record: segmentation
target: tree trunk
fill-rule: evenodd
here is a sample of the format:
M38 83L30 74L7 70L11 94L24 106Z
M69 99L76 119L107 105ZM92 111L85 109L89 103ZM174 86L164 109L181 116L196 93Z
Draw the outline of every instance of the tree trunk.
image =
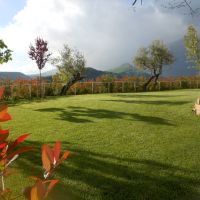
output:
M40 81L40 98L42 98L42 85L41 72L41 68L40 71L40 79L39 77Z
M60 94L62 96L66 95L67 91L69 90L71 86L75 84L77 82L85 78L86 77L84 77L79 74L78 74L74 76L63 86L63 87Z
M143 85L144 91L147 91L147 88L150 83L155 77L155 75L151 76L147 82Z
M160 74L156 74L155 77L154 84L154 86L155 88L158 82L158 79Z

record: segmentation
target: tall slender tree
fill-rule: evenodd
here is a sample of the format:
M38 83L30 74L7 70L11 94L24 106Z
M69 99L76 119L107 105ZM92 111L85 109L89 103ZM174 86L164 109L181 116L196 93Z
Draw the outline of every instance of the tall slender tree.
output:
M191 26L188 26L187 32L185 36L184 37L184 43L186 50L186 54L188 61L192 63L192 66L190 67L196 68L198 71L200 76L200 40L197 32L194 26L193 25L189 25Z
M49 53L48 44L48 42L44 40L43 39L38 37L35 41L35 46L34 46L31 44L30 43L29 51L28 53L30 58L33 60L35 60L39 70L40 74L39 78L40 84L40 97L42 97L42 78L41 71L45 66L46 62L48 61L50 56L51 56L51 53Z

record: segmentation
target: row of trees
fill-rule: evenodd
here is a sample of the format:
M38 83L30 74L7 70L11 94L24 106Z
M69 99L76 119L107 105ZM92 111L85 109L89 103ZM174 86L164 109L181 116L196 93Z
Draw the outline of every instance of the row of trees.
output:
M31 59L35 61L38 67L40 75L39 74L40 88L40 96L42 96L42 70L45 66L47 62L50 62L56 66L58 70L58 72L56 76L59 80L64 82L66 83L63 87L61 91L61 95L65 95L71 86L78 81L82 80L84 77L83 75L85 68L86 61L82 53L75 49L70 48L68 45L64 45L63 50L61 50L58 57L51 58L51 54L48 47L48 42L41 38L36 38L35 43L35 45L30 45L29 49L28 54L30 58ZM6 63L11 60L12 60L12 52L3 41L4 40L0 40L0 64Z
M41 81L42 79L41 72L47 62L49 62L56 66L59 72L52 79L58 80L65 83L61 91L60 95L65 95L72 85L79 81L83 80L85 78L84 75L86 61L82 53L75 49L70 48L68 45L64 45L63 49L59 53L58 57L51 58L52 54L49 51L48 46L48 42L40 38L36 38L35 45L30 45L28 53L30 58L35 61L37 65L40 72L40 96L42 93L42 86ZM147 71L150 75L150 77L144 85L144 90L146 91L149 84L154 80L154 86L156 87L159 78L163 71L163 67L172 64L174 61L174 56L170 52L166 45L161 41L155 39L149 47L145 48L140 48L138 52L133 61L134 65L140 70ZM197 32L194 26L190 25L184 38L184 43L186 50L188 60L196 69L200 71L200 40ZM5 63L12 59L11 57L12 52L1 39L0 41L0 64Z
M40 72L40 95L42 95L41 71L45 66L46 62L50 60L52 64L53 64L57 67L58 71L56 75L57 78L61 81L66 82L61 91L61 95L65 95L71 86L78 81L82 80L84 78L83 75L84 70L86 61L82 53L81 54L78 50L72 49L67 45L64 45L64 47L62 51L61 49L59 56L54 58L50 59L51 53L49 53L48 47L48 43L41 38L37 38L35 41L35 46L31 45L28 53L30 58L33 60L35 60L37 65Z

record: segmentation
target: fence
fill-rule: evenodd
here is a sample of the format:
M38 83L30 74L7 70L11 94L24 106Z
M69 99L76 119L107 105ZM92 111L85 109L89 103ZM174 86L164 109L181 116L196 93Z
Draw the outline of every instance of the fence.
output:
M69 95L86 94L109 93L115 93L136 92L140 92L144 91L143 86L144 82L138 81L115 81L113 82L83 82L77 83L71 87L68 93ZM5 88L5 94L4 98L7 100L12 99L29 99L50 96L55 96L59 95L62 88L64 84L62 83L57 83L53 82L49 83L46 82L41 84L41 92L40 89L40 84L38 83L30 84L32 83L26 84L2 84ZM200 81L196 80L184 80L180 81L159 81L156 87L152 84L148 86L148 91L157 91L166 90L181 89L196 88L200 88Z

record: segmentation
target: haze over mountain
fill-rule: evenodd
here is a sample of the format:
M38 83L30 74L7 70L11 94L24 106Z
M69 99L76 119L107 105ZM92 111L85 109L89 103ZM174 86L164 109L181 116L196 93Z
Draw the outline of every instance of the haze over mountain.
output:
M170 67L166 67L164 71L163 72L163 76L190 76L197 75L197 70L193 68L189 67L192 65L187 61L186 56L186 51L183 42L183 40L178 40L168 45L171 52L174 56L175 57L175 61Z

